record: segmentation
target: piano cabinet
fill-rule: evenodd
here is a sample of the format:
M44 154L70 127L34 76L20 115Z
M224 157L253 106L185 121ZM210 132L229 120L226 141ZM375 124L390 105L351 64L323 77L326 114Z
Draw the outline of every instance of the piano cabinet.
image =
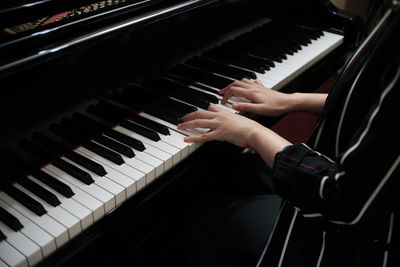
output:
M242 151L238 148L220 141L204 144L185 144L182 139L188 132L177 130L176 125L184 114L220 101L219 90L237 78L261 79L266 86L287 92L312 91L342 66L361 38L361 18L337 9L328 1L311 0L305 1L224 1L212 0L170 1L67 1L62 0L48 1L21 0L17 3L5 2L1 7L0 64L0 120L3 126L0 132L0 201L1 213L0 262L11 265L64 266L89 264L106 265L161 266L172 262L185 264L184 254L188 240L186 218L190 217L190 204L199 195L225 189L226 181L222 176L220 181L210 180L206 171L218 170L222 158L227 162ZM277 120L244 114L270 126ZM31 238L31 246L19 244L18 238ZM50 20L56 14L67 14L57 21ZM49 229L39 222L45 221L58 229ZM229 105L223 107L234 112ZM189 134L200 133L198 129Z

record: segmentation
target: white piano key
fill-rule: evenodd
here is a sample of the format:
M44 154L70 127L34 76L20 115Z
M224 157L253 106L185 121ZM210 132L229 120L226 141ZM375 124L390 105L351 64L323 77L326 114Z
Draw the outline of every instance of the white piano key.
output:
M61 207L59 206L54 207L50 205L23 187L17 184L15 184L16 189L17 188L43 205L43 206L47 212L48 217L49 216L65 227L68 231L70 240L82 231L81 225L79 219L69 213Z
M27 176L27 177L38 184L44 188L48 190L57 196L61 203L62 204L59 205L79 219L83 230L93 224L93 216L91 211L90 210L74 200L72 197L68 198L58 192L50 187L44 184L31 175Z
M31 266L36 264L42 260L43 258L41 251L39 246L33 242L23 234L20 232L16 232L9 228L4 224L0 221L0 231L2 231L7 237L7 242L20 252L20 253L24 255L27 260L28 264Z
M8 266L5 262L0 259L0 267L8 267Z
M105 215L105 212L104 203L100 201L73 184L63 179L56 174L51 171L44 168L42 170L47 173L51 175L55 178L63 182L69 186L70 186L74 193L75 194L71 197L79 203L87 208L92 211L94 221L98 220Z
M95 184L114 195L115 197L116 205L118 205L122 203L122 202L126 200L126 195L125 188L123 187L119 184L110 179L106 176L101 177L98 175L89 170L82 166L64 157L62 157L62 159L79 168L80 168L90 174L95 182Z
M46 214L42 215L43 216L38 216L31 211L3 192L0 192L0 199L2 200L15 209L45 231L47 232L55 238L56 244L58 248L64 244L69 240L68 233L67 229L62 225L57 222Z
M178 129L176 125L172 124L161 119L155 117L151 115L144 112L140 112L139 115L152 120L161 124L171 129L187 136L191 135L196 136L202 134L194 129L184 130ZM191 146L189 146L189 154L196 150L196 149L202 145L202 143L198 142L197 143L193 143L193 145Z
M105 168L108 173L107 175L115 177L121 177L123 180L123 175L135 181L136 189L135 191L138 191L145 187L146 183L146 179L145 174L133 168L126 164L118 165L92 152L82 147L78 148L75 151L99 163Z
M41 186L41 187L45 188L57 196L61 203L62 204L59 205L79 219L82 229L83 230L87 228L91 225L93 224L93 216L91 211L77 202L72 198L68 198L58 192L52 188L41 182L31 175L27 177L30 179Z
M29 238L34 242L40 246L43 256L45 257L49 255L56 250L56 246L54 238L27 218L20 213L5 202L0 199L0 206L19 220L24 227L19 231Z
M146 148L144 152L149 154L163 161L164 163L164 169L165 171L171 168L173 164L173 156L176 153L172 154L171 154L162 150L160 147L165 147L161 145L157 147L158 146L154 143L158 143L130 131L120 126L115 126L114 129L124 134L132 137L143 142Z
M174 131L170 131L170 135L164 135L160 134L160 138L165 142L176 147L181 150L181 155L182 159L188 156L189 150L189 143L184 142L184 138L185 136L179 133Z
M90 195L95 198L102 202L104 205L105 211L106 213L110 211L114 208L115 208L115 196L93 183L89 185L87 185L70 175L58 168L51 164L49 164L43 168L46 169L52 172L62 179L74 185Z
M140 169L140 166L136 167L142 172L146 173L146 179L150 181L154 180L154 178L158 177L164 173L164 166L163 161L155 157L144 152L133 149L135 154L135 158L140 161L145 163L146 164L151 166L154 170L154 177L152 172L149 172L148 167L144 167L144 170Z
M5 262L8 266L23 267L27 267L28 263L25 257L17 250L6 241L4 241L6 240L0 241L0 259Z
M126 156L121 154L121 156L125 162L125 163L134 168L138 170L146 175L146 181L149 182L155 179L156 175L156 171L155 168L160 166L161 175L163 171L163 162L153 157L150 159L143 159L142 155L143 153L133 148L130 148L134 151L135 155L134 157L130 158ZM150 161L154 162L154 166L153 166L148 163ZM118 142L120 141L114 140ZM151 157L150 155L147 157Z

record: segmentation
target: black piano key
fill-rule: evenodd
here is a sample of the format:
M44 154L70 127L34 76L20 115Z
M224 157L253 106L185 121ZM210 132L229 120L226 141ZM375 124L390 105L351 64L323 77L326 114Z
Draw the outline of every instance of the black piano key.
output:
M105 136L99 135L97 135L94 131L90 130L84 126L84 125L79 122L68 119L67 120L66 118L61 121L62 125L69 129L73 131L78 135L82 134L84 136L90 138L94 141L106 147L130 158L134 157L135 155L132 149L129 147Z
M72 151L65 153L64 156L74 162L82 166L100 176L105 176L107 173L103 166L84 156L80 154L73 151Z
M148 138L156 142L160 140L162 140L161 139L157 132L154 131L150 129L144 127L138 124L128 121L124 121L120 123L120 126L138 134Z
M90 142L86 142L82 143L82 146L91 151L117 164L117 165L121 165L125 162L124 161L120 155L102 146L89 141ZM56 134L68 139L70 138L73 140L82 140L82 138L78 136L74 133L72 132L68 129L60 125L56 124L52 124L49 129Z
M141 116L135 116L130 118L129 119L129 120L141 125L142 125L159 133L165 135L170 135L170 131L169 131L168 127L156 122Z
M70 175L84 183L88 185L89 185L95 182L94 181L91 175L85 171L70 163L61 159L56 159L51 162L52 164Z
M130 147L140 151L144 151L146 149L145 148L144 144L140 141L136 139L119 132L112 129L106 129L104 132L104 134L126 145L130 146Z
M195 57L187 61L186 60L186 64L191 65L197 67L201 69L207 70L211 72L215 72L225 76L233 78L237 80L240 80L244 78L252 79L256 79L256 74L253 72L246 70L233 67L226 64L222 64L219 62L211 60L201 56L195 56Z
M54 165L72 176L86 184L92 184L94 181L91 176L90 174L70 163L55 156L52 156L53 159L49 161ZM43 155L49 154L50 155L54 155L50 152L46 151L46 150L35 143L26 139L22 139L20 143L22 147L23 147L28 150L34 154Z
M7 238L1 230L0 232L0 241L4 240L8 239Z
M143 87L154 91L164 95L167 97L172 97L176 99L180 100L192 105L205 109L209 108L210 102L214 103L218 103L218 99L215 96L194 90L190 88L186 85L170 79L166 77L160 77L154 79L148 80L143 83Z
M121 156L121 155L106 148L100 145L90 142L88 143L82 145L82 146L103 157L113 162L118 165L121 165L125 163L125 162Z
M57 197L57 196L50 192L22 174L17 170L12 167L5 162L1 162L2 166L0 168L0 172L2 172L3 176L10 184L17 183L21 186L28 190L32 193L45 201L54 207L59 205L61 203Z
M18 169L7 161L0 160L0 172L4 175L3 177L8 180L9 183L17 183L21 186L28 190L32 193L45 201L49 204L53 206L57 206L61 203L56 195L44 188L39 185L27 177L22 171Z
M61 203L57 196L52 193L46 189L37 184L31 180L27 178L23 180L22 179L18 181L19 184L27 189L34 194L48 203L54 207L58 206Z
M0 186L3 190L3 191L9 195L21 204L36 214L36 215L41 216L47 213L42 204L32 198L23 192L16 188L6 181L6 178L2 175L0 173Z
M32 172L32 176L36 178L38 180L45 184L59 193L68 198L71 198L74 194L74 193L70 187L66 184L62 182L45 172L41 170L36 170Z
M15 231L18 231L23 228L23 226L19 220L15 216L11 214L6 210L0 206L0 221L2 222L10 228Z
M184 116L177 116L167 111L158 109L153 107L145 110L145 112L153 116L166 121L172 124L177 125L182 122L181 118Z
M186 94L190 97L197 99L202 100L205 102L218 103L218 99L216 96L206 93L200 91L192 90L194 89L188 87L188 85L184 84L183 84L175 79L172 78L167 76L164 76L162 80L163 80L163 85L165 86L169 86L169 87L178 89L180 90L176 93L180 93L181 92Z
M215 75L208 73L207 72L197 68L187 65L183 64L179 64L168 70L170 71L168 72L179 77L187 78L188 79L192 79L194 83L195 82L197 81L215 88L220 89L224 88L233 82L235 80Z
M53 150L55 152L59 151L63 153L65 157L84 167L100 176L103 176L108 173L105 171L104 167L96 162L89 159L76 152L71 150L67 150L66 148L62 146L62 140L56 140L51 139L55 137L50 137L42 133L36 132L32 136L33 140L46 147Z
M93 140L105 146L106 147L116 151L117 152L130 158L133 158L135 155L134 151L129 147L105 136L100 135L95 137L94 136Z
M7 149L2 149L0 155L3 159L5 158L12 164L23 171L26 175L30 174L40 181L53 189L68 198L74 195L72 189L67 185L56 179L50 175L44 172L38 168L32 165L31 162L26 160Z

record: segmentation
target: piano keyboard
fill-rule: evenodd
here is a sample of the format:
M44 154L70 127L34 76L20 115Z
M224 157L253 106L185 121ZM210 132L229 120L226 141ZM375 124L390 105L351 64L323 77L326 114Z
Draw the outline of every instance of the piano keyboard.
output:
M233 98L225 105L221 106L218 91L237 79L247 78L261 80L265 86L279 90L340 45L343 41L343 36L324 31L280 25L270 22L221 45L207 51L171 68L163 76L138 84L131 84L108 100L103 100L94 105L89 106L86 113L75 113L71 116L51 125L48 132L36 132L28 139L21 140L17 149L1 149L0 154L0 259L0 266L33 266L83 231L193 153L202 144L191 144L183 142L183 137L190 134L200 134L208 129L180 130L176 128L182 116L197 109L206 109L211 102L235 113L231 106L233 102L243 100ZM275 34L273 38L269 38L271 32Z

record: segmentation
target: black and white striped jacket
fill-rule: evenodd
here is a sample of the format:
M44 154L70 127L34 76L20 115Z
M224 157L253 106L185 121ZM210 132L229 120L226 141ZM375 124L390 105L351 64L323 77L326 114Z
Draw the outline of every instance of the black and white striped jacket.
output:
M272 234L258 264L260 266L400 266L400 211L398 206L400 199L400 10L393 9L386 14L350 60L331 92L308 144L297 144L287 147L276 155L274 166L274 176L276 191L286 200L280 211Z

